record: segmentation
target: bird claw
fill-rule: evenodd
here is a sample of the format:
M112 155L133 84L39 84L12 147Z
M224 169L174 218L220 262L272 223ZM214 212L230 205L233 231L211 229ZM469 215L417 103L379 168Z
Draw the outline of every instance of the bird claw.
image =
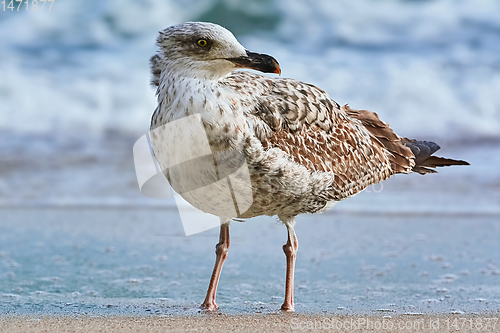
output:
M205 301L201 306L202 309L209 311L215 311L219 309L219 307L214 303L216 302L209 302L205 303Z
M285 304L285 303L281 306L281 310L283 311L290 312L294 312L294 306L289 304Z

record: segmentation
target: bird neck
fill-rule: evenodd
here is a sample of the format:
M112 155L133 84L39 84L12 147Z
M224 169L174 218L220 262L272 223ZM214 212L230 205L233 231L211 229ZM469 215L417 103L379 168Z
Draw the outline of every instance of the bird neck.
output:
M157 89L158 110L162 115L162 124L191 115L201 113L204 120L211 121L216 121L231 109L228 103L230 93L220 81L203 78L187 76L185 72L179 71L175 72L164 70L161 75L159 85Z
M196 114L200 114L211 145L224 149L237 146L236 141L240 141L246 130L245 118L243 114L241 105L234 96L234 92L221 81L193 78L189 78L184 75L176 75L163 71L161 77L157 92L158 106L153 116L151 125L153 129L179 119Z
M217 81L202 79L191 77L182 72L174 72L164 71L161 76L159 85L157 91L158 104L162 106L166 110L175 113L180 117L188 116L202 111L203 107L203 102L207 97L210 98L214 91L218 89L217 85Z

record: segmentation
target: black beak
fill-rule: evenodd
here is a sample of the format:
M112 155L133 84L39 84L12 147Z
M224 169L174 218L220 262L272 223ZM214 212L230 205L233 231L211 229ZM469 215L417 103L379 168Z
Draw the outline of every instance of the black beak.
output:
M266 73L273 73L281 75L281 70L277 61L272 56L246 51L247 54L248 55L236 58L232 58L226 59L234 63L237 67L254 69Z

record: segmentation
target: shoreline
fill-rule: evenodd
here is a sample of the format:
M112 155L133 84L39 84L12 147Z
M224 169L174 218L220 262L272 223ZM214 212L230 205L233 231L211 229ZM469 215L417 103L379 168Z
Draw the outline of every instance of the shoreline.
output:
M359 332L363 331L380 332L396 331L401 332L497 332L500 328L500 314L479 314L423 315L419 314L411 315L383 316L329 315L313 315L280 313L249 315L229 315L221 313L213 313L194 316L102 316L94 317L78 315L66 316L34 316L30 315L22 316L0 316L0 332L99 332L184 332L188 331L217 332L229 331L234 332L308 332L321 331L344 332Z

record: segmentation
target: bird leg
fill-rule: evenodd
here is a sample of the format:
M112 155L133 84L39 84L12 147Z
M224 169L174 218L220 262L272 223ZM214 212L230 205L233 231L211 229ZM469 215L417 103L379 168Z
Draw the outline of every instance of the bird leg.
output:
M283 246L283 250L286 256L287 262L286 278L285 295L285 299L283 305L281 306L281 310L288 311L294 311L293 293L294 285L294 274L296 254L298 249L298 241L294 230L293 225L295 221L293 219L293 223L285 222L288 232L288 239L287 243Z
M229 228L229 222L227 221L223 222L221 218L221 223L219 242L216 246L216 260L213 272L211 278L206 297L203 303L202 302L202 307L208 310L212 311L219 309L215 302L217 288L223 264L227 256L228 250L230 245Z

